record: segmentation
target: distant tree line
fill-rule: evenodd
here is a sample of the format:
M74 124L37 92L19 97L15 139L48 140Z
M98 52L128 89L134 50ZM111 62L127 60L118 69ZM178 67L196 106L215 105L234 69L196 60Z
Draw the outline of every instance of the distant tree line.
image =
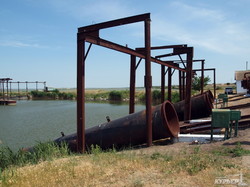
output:
M61 92L57 89L55 89L53 90L48 92L38 91L31 91L31 94L34 99L56 99L71 100L76 98L76 94L72 93L69 93Z

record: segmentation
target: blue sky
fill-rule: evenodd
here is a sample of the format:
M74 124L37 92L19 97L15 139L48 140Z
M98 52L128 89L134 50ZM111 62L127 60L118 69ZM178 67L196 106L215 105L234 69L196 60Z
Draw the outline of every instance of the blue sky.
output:
M51 0L1 0L0 11L0 77L9 77L16 81L47 81L48 86L59 88L76 88L76 40L77 28L92 24L145 13L151 13L151 46L185 44L194 47L194 59L205 59L205 68L216 68L217 83L234 82L234 70L246 70L246 61L250 61L250 12L248 8L250 4L250 0L212 0L208 1L196 0L158 0L154 1L124 0ZM113 87L129 87L129 72L130 56L93 45L86 62L86 87L92 88ZM101 32L101 37L132 48L144 46L143 39L143 22L114 28L106 29ZM160 85L160 65L152 64L153 85ZM144 66L142 62L137 71L136 86L143 86ZM195 63L194 68L200 68L199 63ZM177 76L174 76L174 84L178 82ZM205 75L212 77L212 73L206 72ZM163 50L162 54L167 53Z

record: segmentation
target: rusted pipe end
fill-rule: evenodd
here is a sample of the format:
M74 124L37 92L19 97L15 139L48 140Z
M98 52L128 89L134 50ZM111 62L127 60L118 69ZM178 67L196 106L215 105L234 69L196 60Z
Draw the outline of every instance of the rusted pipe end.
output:
M174 137L178 137L178 133L180 132L179 122L177 114L173 105L170 101L166 101L162 104L161 109L161 111L163 123L166 128L168 129L170 134Z
M244 78L247 79L246 75L249 74L250 74L250 72L246 72L245 74L244 72Z
M213 100L211 100L211 97L207 94L203 96L206 98L207 102L207 109L210 114L212 113L213 106L212 102L213 104Z
M211 101L212 104L214 101L214 97L211 91L209 90L205 92L204 92L208 97Z

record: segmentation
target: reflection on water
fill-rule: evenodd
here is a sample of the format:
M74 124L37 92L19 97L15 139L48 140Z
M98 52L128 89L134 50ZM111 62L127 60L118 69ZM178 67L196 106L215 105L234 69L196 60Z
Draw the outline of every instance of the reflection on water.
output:
M0 106L0 145L6 145L15 150L19 148L35 145L36 142L43 141L52 140L62 135L59 133L63 131L65 135L76 132L76 101L70 101L50 100L46 101L42 100L43 101L18 101L16 106ZM110 116L111 120L113 120L128 114L128 104L92 103L85 103L86 111L86 128L106 122L106 116ZM145 109L145 105L136 105L136 111L140 111Z

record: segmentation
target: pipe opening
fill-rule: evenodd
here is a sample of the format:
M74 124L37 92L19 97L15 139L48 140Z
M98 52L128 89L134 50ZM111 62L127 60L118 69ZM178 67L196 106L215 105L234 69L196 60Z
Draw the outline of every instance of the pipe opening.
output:
M177 114L174 108L174 107L171 102L167 101L165 101L162 105L162 111L163 123L165 127L169 130L170 134L174 137L178 137L178 135L180 131L179 122Z

